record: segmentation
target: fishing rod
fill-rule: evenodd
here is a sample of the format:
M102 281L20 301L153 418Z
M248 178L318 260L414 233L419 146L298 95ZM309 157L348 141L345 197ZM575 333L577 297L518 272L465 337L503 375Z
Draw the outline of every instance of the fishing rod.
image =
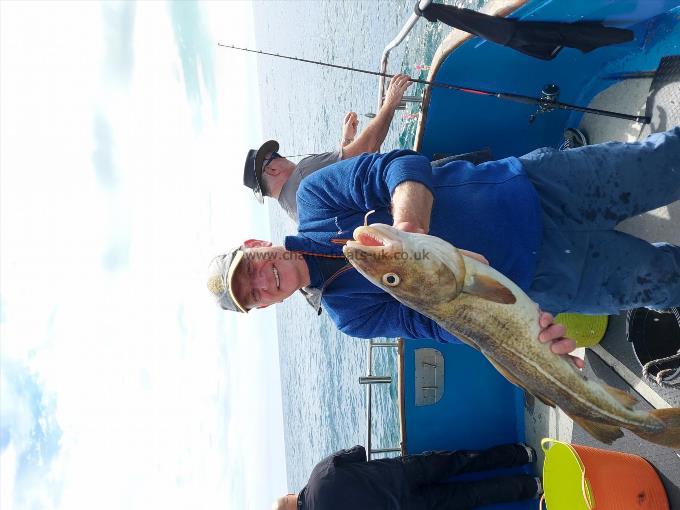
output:
M506 92L491 91L456 85L435 81L431 81L415 78L408 78L415 83L421 83L432 87L458 91L465 93L494 97L520 103L529 104L538 106L540 113L556 109L570 110L593 114L618 118L645 124L651 123L651 118L647 116L630 115L611 111L591 108L559 102L550 97L543 97L539 98ZM225 48L275 57L339 69L388 78L394 78L392 74L385 73L329 63L257 50L223 44L218 42L218 46Z

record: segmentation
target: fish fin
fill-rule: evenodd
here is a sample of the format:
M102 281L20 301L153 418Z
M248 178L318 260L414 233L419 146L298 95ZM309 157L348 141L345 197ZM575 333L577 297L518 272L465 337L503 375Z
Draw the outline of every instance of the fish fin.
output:
M528 391L517 378L497 362L487 357L487 359L496 369L502 375L510 382L516 386L517 386Z
M537 393L530 393L539 400L545 405L549 407L555 408L556 406L554 403L542 395Z
M473 275L471 285L463 287L463 292L494 302L502 304L514 304L516 301L514 294L507 288L493 278L483 275Z
M648 432L644 433L636 430L632 430L639 436L653 443L669 447L675 449L680 449L680 408L667 408L663 409L654 409L649 413L663 423L663 428L657 432Z
M606 444L610 444L624 435L619 426L608 425L591 421L581 417L570 416L573 420L575 422L591 435L600 441Z
M638 401L635 397L624 391L614 387L603 384L602 383L602 387L613 397L621 404L625 407L629 409L633 409L633 407Z

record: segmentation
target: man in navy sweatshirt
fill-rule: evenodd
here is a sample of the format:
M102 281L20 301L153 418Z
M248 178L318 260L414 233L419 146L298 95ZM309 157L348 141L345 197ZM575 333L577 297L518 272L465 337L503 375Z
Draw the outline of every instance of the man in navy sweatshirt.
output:
M266 241L250 240L213 260L208 285L222 308L242 312L280 302L301 288L316 307L322 304L339 329L351 336L370 338L379 336L435 339L444 342L458 341L434 322L399 303L348 265L337 240L350 237L355 227L362 224L367 211L376 210L370 221L389 224L406 231L430 233L470 252L510 278L543 308L552 312L615 313L622 309L649 306L664 308L680 305L680 248L665 243L651 244L613 229L623 219L680 200L680 126L669 131L652 135L644 142L628 144L613 142L564 151L540 149L519 158L512 157L479 165L458 161L433 169L426 157L405 149L384 154L366 154L321 170L304 180L297 194L299 225L298 235L286 237L285 246L273 246ZM550 320L543 315L542 324L548 327Z
M542 492L541 479L525 474L516 474L473 481L446 483L450 477L466 473L520 466L532 463L536 460L536 452L524 444L507 444L480 451L463 450L450 452L433 452L367 461L365 447L359 446L334 453L317 464L313 470L306 486L297 494L289 494L279 499L274 506L274 510L410 510L465 510L497 503L503 503L537 498Z

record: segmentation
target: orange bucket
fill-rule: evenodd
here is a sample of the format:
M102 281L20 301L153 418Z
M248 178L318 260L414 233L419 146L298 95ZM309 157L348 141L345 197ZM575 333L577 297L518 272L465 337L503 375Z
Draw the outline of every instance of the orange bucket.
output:
M543 470L544 498L548 510L670 510L666 493L660 478L651 464L640 456L578 445L573 445L547 438L541 441L545 454Z

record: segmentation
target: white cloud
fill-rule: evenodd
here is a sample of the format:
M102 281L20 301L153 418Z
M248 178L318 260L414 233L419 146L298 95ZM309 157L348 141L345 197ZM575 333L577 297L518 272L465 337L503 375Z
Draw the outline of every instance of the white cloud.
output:
M127 87L134 65L134 48L132 38L134 31L136 8L136 2L126 1L109 1L101 4L101 13L103 20L103 28L106 45L106 55L104 61L104 76L107 82L112 81L118 86Z
M4 508L18 507L23 508L52 508L58 503L61 493L61 483L50 478L49 474L55 458L59 454L61 432L55 418L53 398L45 394L35 375L24 366L5 357L0 364L0 442L1 446L0 461L3 466L0 484L3 495L0 500Z
M215 53L216 105L202 92L202 126L197 131L185 90L184 72L165 4L140 1L132 14L107 26L110 3L1 3L1 30L0 225L2 324L2 358L21 360L39 377L43 389L56 398L55 417L62 432L60 451L49 469L49 483L64 482L56 508L144 508L242 508L242 502L262 507L286 488L274 310L251 317L230 317L215 308L204 286L205 269L212 255L249 236L268 237L267 213L240 184L243 151L259 142L258 98L246 89L241 76L255 69L243 55ZM238 43L252 43L249 3L202 4L212 34L228 34ZM2 450L2 508L21 483L14 468L23 445L13 438ZM110 43L119 36L133 48L112 60ZM10 403L18 414L24 402L14 398ZM231 485L232 476L244 479L244 487ZM121 81L111 80L116 68Z

